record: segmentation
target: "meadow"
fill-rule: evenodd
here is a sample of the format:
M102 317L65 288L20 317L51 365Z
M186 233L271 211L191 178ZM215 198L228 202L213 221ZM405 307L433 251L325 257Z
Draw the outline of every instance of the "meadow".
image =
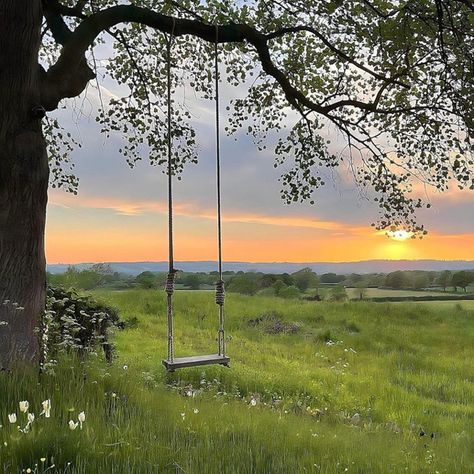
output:
M395 289L375 288L368 288L364 290L364 297L368 299L372 298L381 297L405 297L407 298L425 296L444 296L448 293L442 291L424 290L399 290ZM358 288L347 288L348 297L351 299L357 299L358 295Z
M0 467L4 472L157 473L342 473L467 473L474 472L474 366L474 302L386 303L352 302L343 303L311 302L229 294L227 298L227 344L232 368L202 367L166 374L160 362L166 351L166 319L163 293L152 290L100 291L95 296L118 308L128 327L114 335L118 358L108 367L99 354L83 361L68 359L59 364L53 376L19 368L13 375L0 373ZM210 292L177 291L176 296L176 356L216 352L217 310ZM28 415L19 411L18 402L28 400L35 419L25 431ZM51 399L51 417L40 416L42 401ZM70 430L69 422L77 423L80 412L86 416L82 425ZM15 413L19 419L11 424L7 415Z

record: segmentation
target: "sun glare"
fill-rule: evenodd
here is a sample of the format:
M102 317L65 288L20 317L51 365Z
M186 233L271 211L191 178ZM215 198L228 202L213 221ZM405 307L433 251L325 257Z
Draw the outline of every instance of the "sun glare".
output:
M404 241L412 237L413 233L412 232L408 232L404 230L393 230L395 231L391 231L387 232L387 235L392 239L398 241Z

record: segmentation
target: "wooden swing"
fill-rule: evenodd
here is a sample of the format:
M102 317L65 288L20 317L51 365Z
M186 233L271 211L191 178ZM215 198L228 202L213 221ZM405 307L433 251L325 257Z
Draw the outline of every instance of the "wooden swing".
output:
M218 333L218 349L216 354L202 355L174 358L174 318L173 297L176 272L174 268L173 201L172 185L173 181L171 119L172 108L171 101L171 48L174 35L174 24L173 30L167 43L167 135L168 167L167 171L168 183L168 239L169 245L168 272L165 289L167 296L167 311L168 345L167 357L162 362L168 372L172 372L180 368L217 364L229 367L230 358L226 356L224 321L225 288L222 273L222 230L221 207L221 176L220 153L219 118L218 35L218 29L216 25L216 36L214 54L215 80L215 107L216 129L216 172L217 194L217 229L218 251L218 280L216 284L215 300L218 307L219 324Z

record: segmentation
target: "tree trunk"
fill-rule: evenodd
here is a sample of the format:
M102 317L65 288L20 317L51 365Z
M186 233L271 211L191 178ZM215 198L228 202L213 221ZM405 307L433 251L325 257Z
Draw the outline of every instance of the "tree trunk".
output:
M45 272L44 235L48 182L48 166L46 147L41 128L41 119L38 54L42 13L40 0L1 0L0 5L0 369L9 368L14 361L34 361L38 355L38 340L35 331L40 315L44 310L45 298Z

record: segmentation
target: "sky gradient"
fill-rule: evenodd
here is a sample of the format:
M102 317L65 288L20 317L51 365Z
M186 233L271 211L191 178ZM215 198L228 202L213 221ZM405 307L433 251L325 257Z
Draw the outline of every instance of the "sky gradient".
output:
M329 261L334 262L373 259L474 259L474 192L453 190L442 195L431 193L426 194L433 207L420 213L420 221L426 225L430 235L421 240L394 241L370 226L377 216L376 206L360 194L351 182L348 169L341 167L338 173L326 176L327 185L318 192L315 205L286 205L280 200L278 179L283 169L274 169L271 148L260 153L247 135L241 134L235 138L222 137L222 155L224 259L235 261ZM166 178L161 169L148 165L146 158L132 171L118 152L121 142L117 136L106 139L94 121L97 99L96 91L90 88L83 100L79 99L55 114L83 145L72 154L80 182L79 193L76 197L61 190L50 190L47 223L46 242L48 263L69 263L111 261L150 261L165 260L167 256ZM183 180L175 184L175 259L180 260L212 260L216 258L214 139L212 104L194 103L193 116L198 131L200 159L199 165L189 165L183 175ZM234 93L223 87L223 105ZM103 97L114 93L108 89L103 89Z

